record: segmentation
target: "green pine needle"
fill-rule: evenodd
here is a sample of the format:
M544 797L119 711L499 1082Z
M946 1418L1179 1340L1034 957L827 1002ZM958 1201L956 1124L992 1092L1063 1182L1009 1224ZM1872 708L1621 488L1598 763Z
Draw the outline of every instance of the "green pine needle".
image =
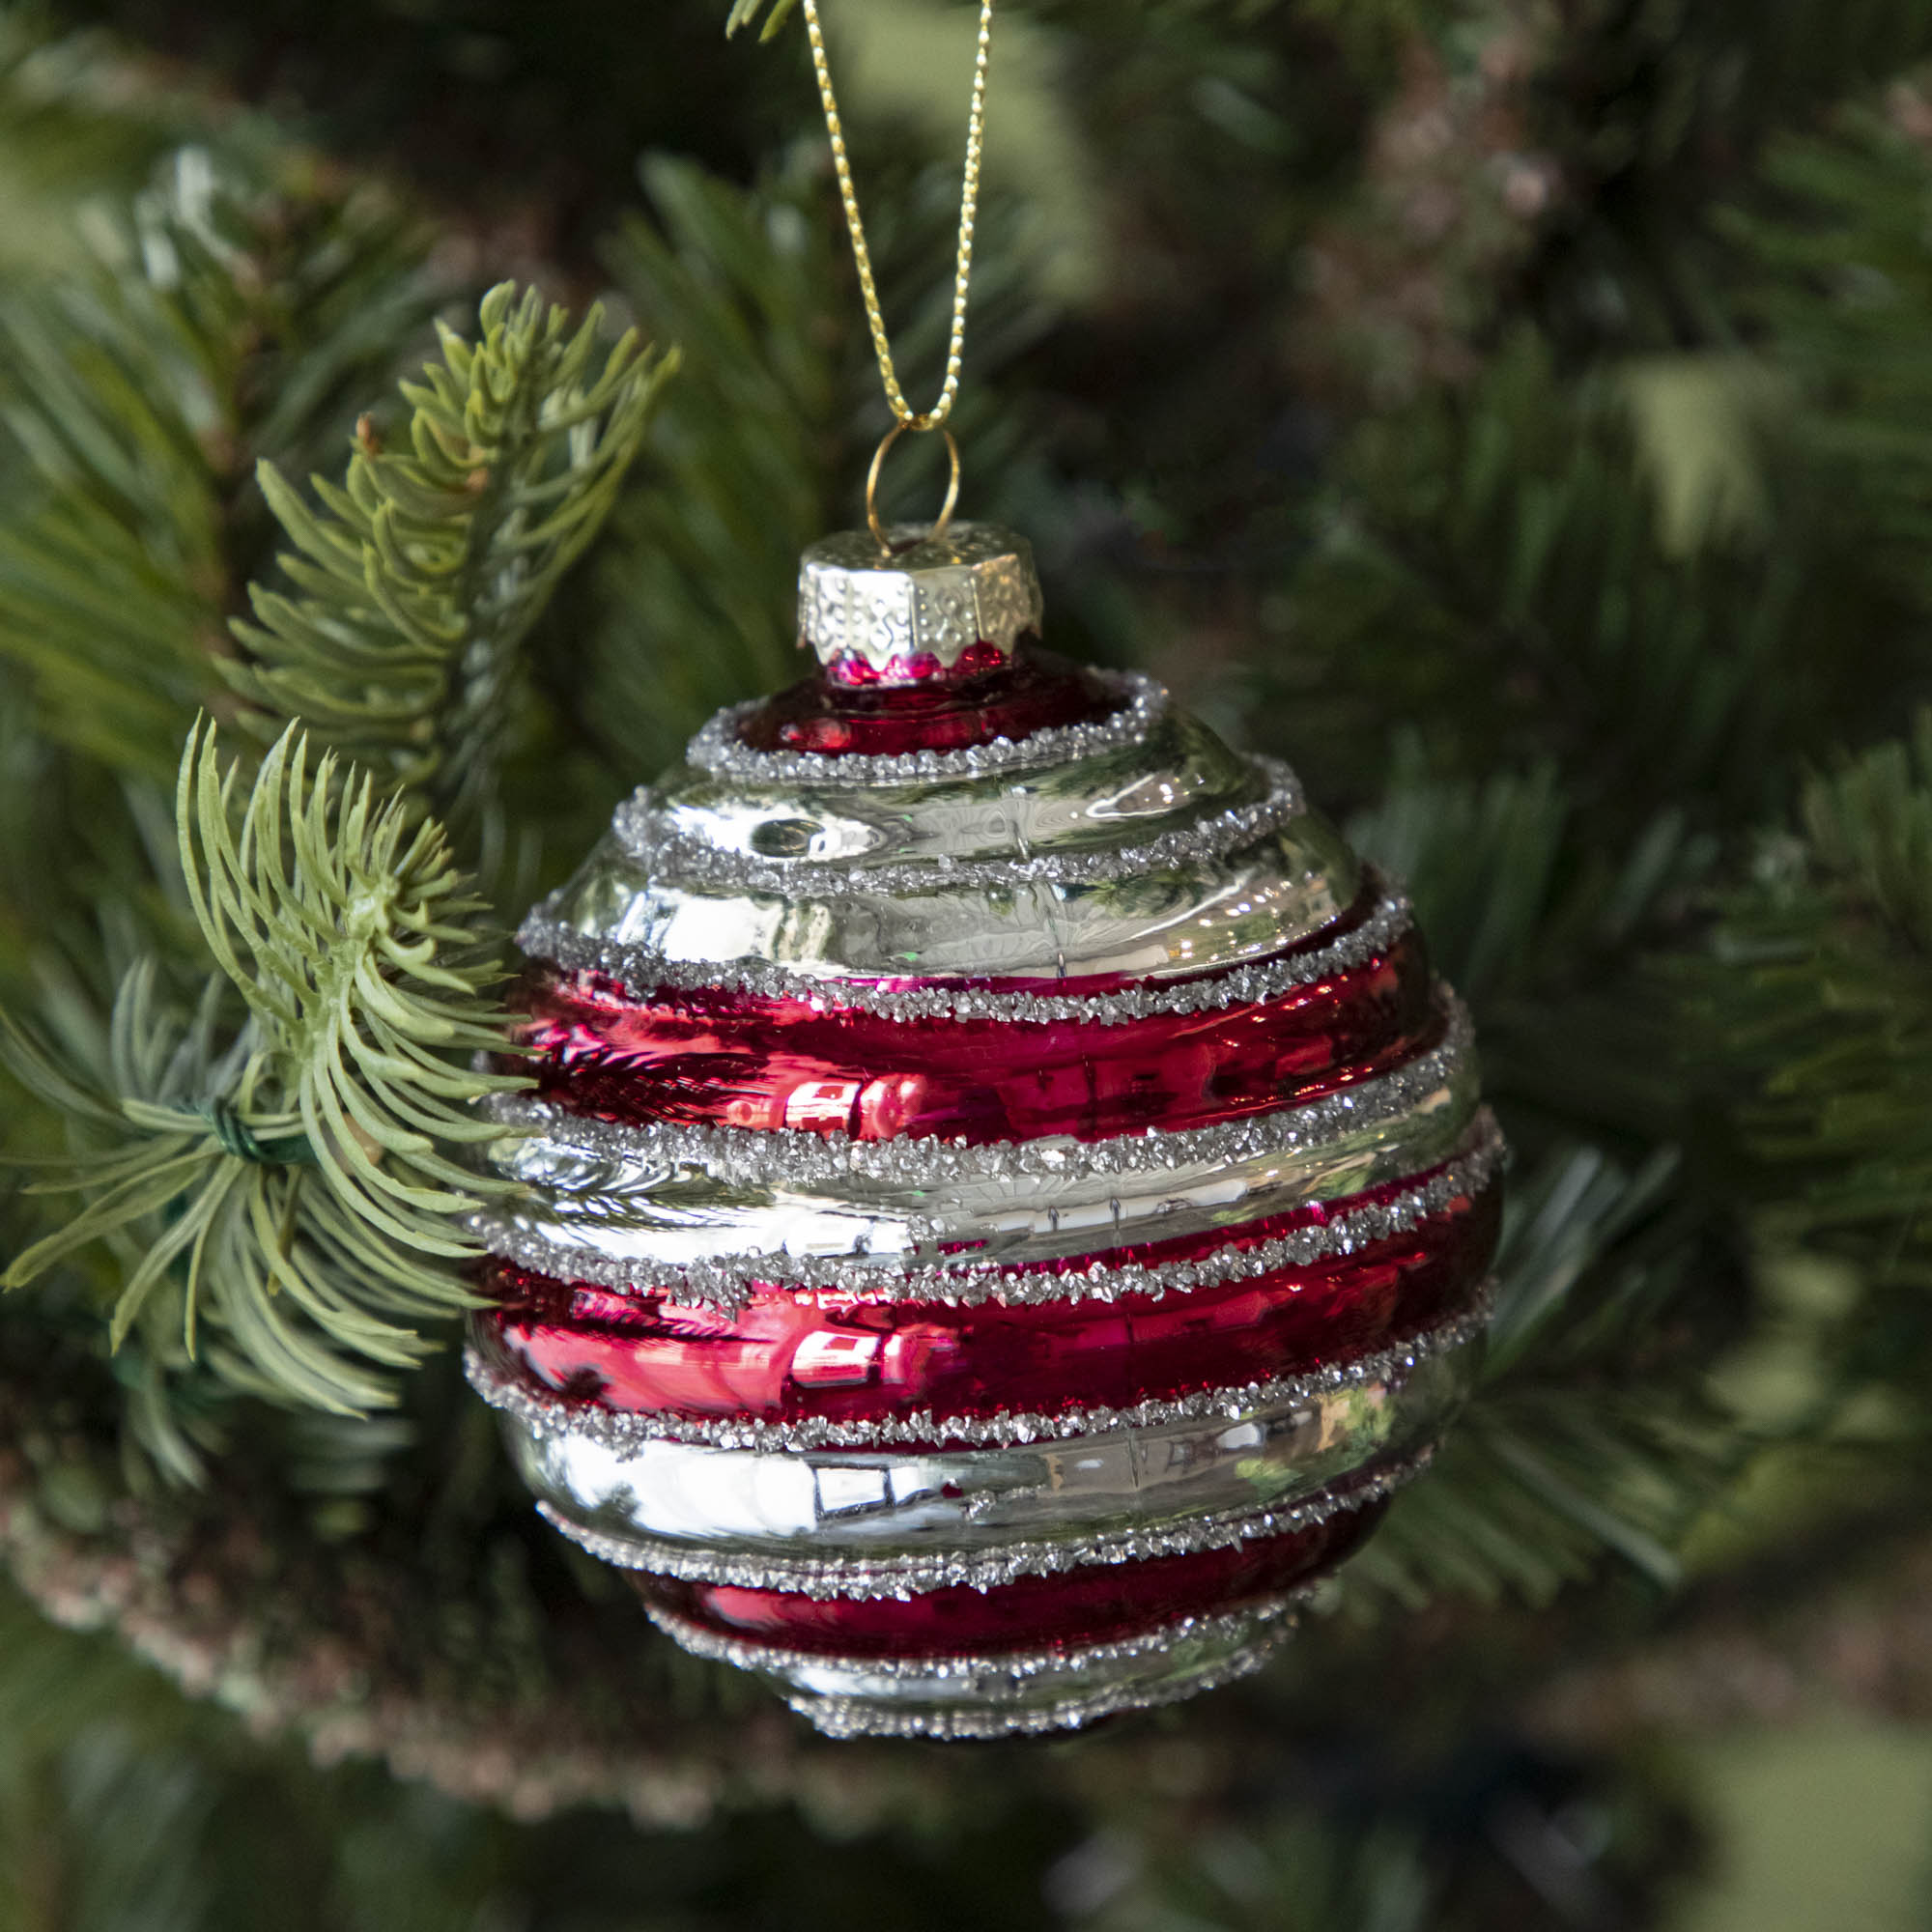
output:
M469 1306L461 1267L476 1251L461 1222L493 1187L451 1155L497 1131L472 1110L477 1098L523 1083L519 1077L472 1070L471 1058L505 1044L487 992L498 972L472 937L481 906L453 864L444 831L325 753L310 774L305 739L292 726L268 753L244 800L237 767L221 768L213 727L196 727L181 762L177 824L193 910L221 974L187 1019L161 1008L152 963L124 980L108 1033L105 1085L64 1068L49 1049L9 1021L0 1054L26 1087L65 1114L90 1145L34 1183L33 1192L79 1194L82 1205L66 1225L20 1253L0 1281L14 1288L96 1242L132 1242L139 1256L119 1289L110 1332L118 1349L160 1298L193 1354L205 1328L215 1338L202 1352L228 1380L281 1399L349 1413L394 1400L386 1381L362 1364L407 1368L429 1347L409 1322ZM249 1017L225 1052L213 1044L226 986L240 991Z
M270 463L260 465L261 488L294 548L279 559L295 594L250 586L254 620L234 625L252 661L222 668L238 691L276 720L299 718L318 740L418 795L427 808L469 837L494 809L497 763L519 719L517 647L611 507L676 355L643 348L634 330L600 352L598 310L573 330L566 312L503 283L483 300L477 344L441 329L442 358L400 392L412 411L405 449L387 452L363 429L343 486L313 478L320 507L312 509Z
M796 0L733 0L726 23L726 35L734 35L742 28L757 20L761 13L766 14L759 38L767 41L773 38L792 12Z

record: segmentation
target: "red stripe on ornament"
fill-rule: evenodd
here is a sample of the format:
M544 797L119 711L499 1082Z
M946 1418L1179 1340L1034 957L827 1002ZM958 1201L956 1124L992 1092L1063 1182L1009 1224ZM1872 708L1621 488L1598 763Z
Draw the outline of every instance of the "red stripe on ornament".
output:
M1444 1026L1420 939L1409 933L1363 966L1264 1002L1186 1013L1159 1013L1118 1024L952 1019L898 1019L790 998L718 989L663 992L639 1002L602 975L534 971L526 985L517 1041L535 1052L539 1095L572 1111L628 1124L653 1122L843 1133L861 1141L926 1135L979 1145L1062 1134L1088 1141L1148 1129L1188 1130L1308 1101L1383 1073L1435 1044Z
M632 1572L632 1580L645 1601L723 1637L819 1655L859 1660L986 1655L1042 1647L1117 1641L1151 1632L1183 1616L1224 1613L1279 1597L1343 1560L1375 1525L1386 1505L1379 1500L1288 1535L1191 1554L1085 1567L1052 1575L1024 1577L984 1591L963 1586L920 1593L905 1599L815 1599L801 1593L690 1582Z
M1315 1264L1187 1292L1009 1305L884 1301L835 1292L764 1292L737 1314L676 1305L666 1292L634 1293L563 1282L498 1261L488 1264L482 1288L498 1304L477 1326L487 1357L545 1392L619 1410L777 1424L882 1422L919 1411L960 1420L1009 1412L1052 1415L1231 1388L1349 1361L1433 1327L1465 1308L1488 1267L1498 1233L1500 1193L1496 1186L1458 1200L1412 1230Z
M1041 729L1104 721L1129 701L1090 670L1036 647L1015 662L976 643L951 670L932 658L899 660L883 674L853 658L769 697L746 717L737 728L741 742L753 750L839 755L887 755L965 750L1003 738L1018 742Z

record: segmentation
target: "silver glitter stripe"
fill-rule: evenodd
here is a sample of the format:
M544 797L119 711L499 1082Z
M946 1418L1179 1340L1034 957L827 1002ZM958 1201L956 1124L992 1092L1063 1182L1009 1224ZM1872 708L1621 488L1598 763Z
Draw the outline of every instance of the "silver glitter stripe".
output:
M493 1095L484 1105L498 1122L514 1130L536 1129L547 1142L592 1156L645 1166L696 1170L730 1186L824 1188L853 1178L895 1186L922 1187L947 1181L996 1182L1030 1174L1065 1179L1213 1167L1301 1151L1404 1114L1461 1074L1473 1043L1467 1009L1448 996L1448 1025L1439 1045L1390 1072L1313 1101L1202 1128L1122 1134L1088 1143L1061 1136L970 1145L921 1135L867 1142L798 1128L764 1129L663 1123L633 1126L571 1113L556 1104L507 1094Z
M1082 1567L1195 1553L1304 1530L1383 1497L1426 1469L1435 1453L1434 1446L1339 1484L1300 1503L1271 1509L1213 1514L1164 1527L1108 1532L1082 1538L1019 1542L980 1552L940 1551L886 1558L747 1558L699 1550L655 1538L612 1536L580 1527L545 1501L535 1506L552 1524L593 1555L611 1564L680 1579L799 1593L817 1600L898 1598L954 1587L994 1589L1024 1576L1056 1574Z
M1282 829L1308 810L1298 782L1284 765L1258 760L1269 781L1268 794L1257 802L1226 809L1138 845L985 860L953 860L944 853L926 861L869 864L850 861L777 860L739 853L671 830L646 788L623 802L612 816L612 830L621 846L663 884L825 899L859 894L887 896L985 890L1006 891L1024 881L1067 886L1132 878L1216 863Z
M1062 1700L1044 1707L911 1709L856 1698L823 1699L801 1694L786 1698L791 1709L832 1739L880 1738L944 1741L989 1740L1076 1730L1109 1716L1162 1707L1227 1686L1258 1671L1291 1631L1287 1625L1267 1633L1253 1644L1176 1681L1123 1687Z
M675 962L654 949L597 938L536 911L522 925L516 939L525 953L569 972L598 972L619 982L629 997L642 1001L663 990L714 990L805 1001L832 1010L852 1009L900 1021L941 1018L1034 1023L1083 1022L1118 1026L1160 1014L1183 1014L1264 1002L1350 971L1383 954L1412 926L1411 906L1406 897L1386 890L1363 923L1322 947L1236 968L1209 979L1171 986L1152 980L1108 994L1071 996L935 985L899 989L818 978L759 960Z
M591 1404L567 1402L485 1360L472 1346L465 1350L465 1374L481 1398L535 1435L585 1438L620 1454L651 1441L783 1453L805 1451L934 1446L981 1448L1020 1446L1126 1429L1159 1429L1218 1417L1236 1422L1256 1410L1278 1409L1400 1376L1423 1361L1461 1349L1485 1329L1493 1311L1493 1280L1482 1283L1469 1308L1459 1316L1369 1355L1309 1373L1200 1391L1182 1398L1152 1398L1123 1408L1097 1406L1048 1413L1014 1411L939 1416L924 1408L875 1420L770 1423L733 1418L688 1418L657 1411L616 1411Z
M964 1560L1043 1541L1062 1542L1175 1527L1237 1511L1280 1510L1437 1440L1463 1405L1480 1365L1481 1348L1473 1344L1419 1361L1388 1378L1245 1413L1004 1447L835 1449L768 1453L650 1440L619 1452L571 1433L540 1435L510 1423L504 1431L513 1460L533 1493L581 1527L616 1538L669 1545L715 1558L897 1563L940 1553Z
M888 1263L824 1262L783 1254L746 1254L725 1262L641 1273L637 1264L551 1239L479 1214L468 1226L493 1254L558 1280L627 1290L674 1289L679 1304L742 1307L753 1280L794 1291L828 1291L886 1301L1021 1305L1191 1292L1291 1267L1304 1267L1415 1229L1458 1199L1486 1189L1501 1170L1508 1152L1493 1117L1486 1108L1474 1119L1460 1154L1428 1181L1392 1198L1241 1249L1229 1244L1196 1260L1149 1264L1092 1262L1082 1270L1009 1272L997 1263L897 1266Z
M1141 1658L1162 1656L1178 1641L1189 1638L1214 1643L1240 1643L1267 1625L1293 1622L1294 1611L1312 1592L1312 1585L1232 1612L1176 1618L1137 1636L1089 1644L1007 1653L899 1658L851 1657L795 1650L726 1637L663 1607L646 1605L649 1620L690 1655L748 1670L779 1674L826 1669L847 1669L880 1679L924 1685L960 1680L971 1683L976 1696L1010 1695L1032 1678L1079 1675Z
M924 752L893 755L759 752L742 744L739 727L767 701L753 700L719 711L689 743L686 763L712 776L757 784L804 782L817 786L881 786L979 778L1054 766L1135 747L1145 742L1169 706L1168 692L1155 680L1137 672L1098 672L1102 680L1127 700L1123 709L1101 721L1042 728L1019 739L999 738L978 747L946 753Z

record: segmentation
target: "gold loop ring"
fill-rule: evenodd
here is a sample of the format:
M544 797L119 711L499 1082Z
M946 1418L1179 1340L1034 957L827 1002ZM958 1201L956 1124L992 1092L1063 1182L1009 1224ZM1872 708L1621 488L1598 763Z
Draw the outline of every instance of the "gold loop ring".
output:
M923 542L937 542L945 533L952 519L960 488L961 466L957 443L950 429L916 419L897 420L877 447L868 471L866 492L866 508L868 527L882 554L890 554L890 545L877 507L877 494L884 459L897 439L908 430L924 431L937 427L947 445L950 461L950 481L940 513Z

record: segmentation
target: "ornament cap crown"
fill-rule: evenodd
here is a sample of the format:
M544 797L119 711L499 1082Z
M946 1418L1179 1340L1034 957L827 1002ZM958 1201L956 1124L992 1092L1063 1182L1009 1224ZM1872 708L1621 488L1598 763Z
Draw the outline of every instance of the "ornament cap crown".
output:
M810 546L800 561L800 639L829 668L861 664L881 681L911 682L956 671L971 650L970 669L990 668L1012 658L1024 637L1039 630L1043 601L1030 545L1024 537L995 525L959 523L935 539L919 524L888 528L889 551L883 552L868 530L838 532Z

